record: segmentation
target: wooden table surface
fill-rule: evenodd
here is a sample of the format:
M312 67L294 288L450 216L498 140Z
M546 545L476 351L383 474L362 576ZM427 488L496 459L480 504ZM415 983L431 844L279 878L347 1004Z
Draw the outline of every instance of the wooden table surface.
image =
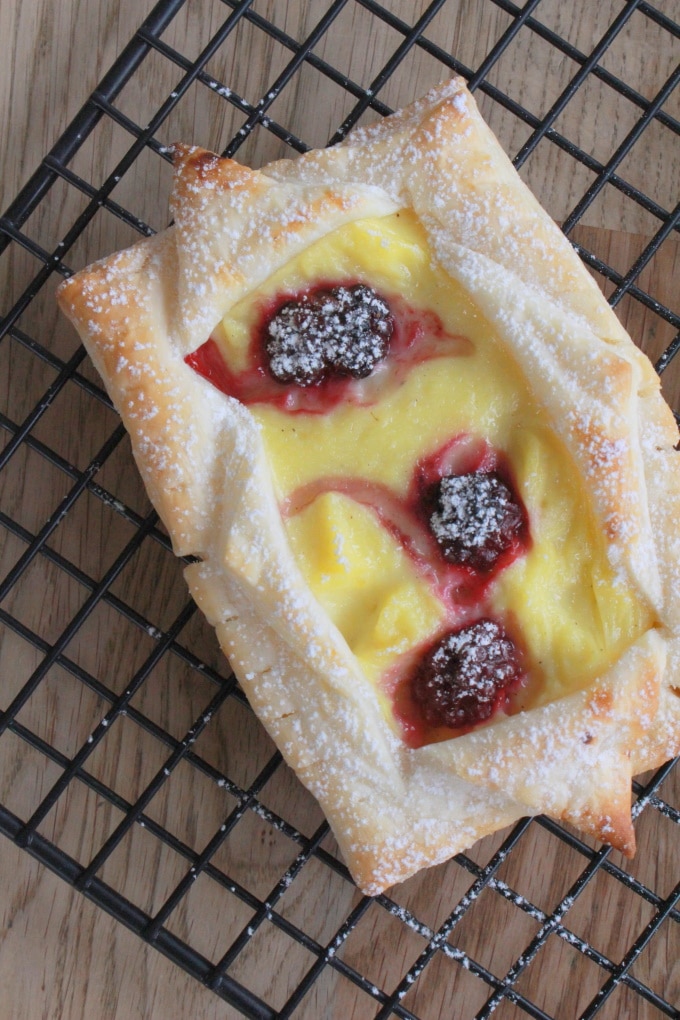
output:
M122 1020L236 1017L235 1011L6 840L0 839L0 1009L1 1020ZM0 153L1 207L5 207L73 116L152 5L148 2L95 3L90 0L1 2L0 118L7 140ZM649 213L610 188L590 207L572 236L616 268L625 272L659 225ZM505 54L489 76L532 112L544 112L578 67L527 32ZM599 82L590 78L558 120L559 130L603 161L613 152L640 113ZM671 36L640 14L602 62L650 98L670 72L679 55ZM372 20L360 5L349 5L342 29L315 50L362 83L371 79L397 45L399 36ZM320 76L308 72L276 102L274 115L313 144L323 144L350 107L349 96ZM447 5L429 35L471 67L477 67L510 20L494 3L461 1ZM556 219L564 219L592 179L593 174L544 143L523 168L523 174ZM677 202L680 148L662 129L652 128L620 172L669 209ZM177 138L221 149L239 121L231 107L202 91L189 96L161 132L163 142ZM617 888L604 887L581 911L583 926L616 960L649 917L642 908L622 904ZM260 97L277 73L282 56L245 28L238 49L250 59L216 58L211 71L250 97ZM538 13L583 50L588 52L622 6L614 0L568 4L547 0ZM639 828L641 850L637 863L620 865L665 889L677 874L677 835L645 814ZM167 180L157 166L141 160L116 193L117 200L158 228L166 220ZM142 124L180 77L180 70L154 58L146 62L122 95L119 106ZM441 64L418 50L396 72L381 96L392 108L409 101L443 76ZM679 942L676 925L658 938L641 978L662 993L680 1002ZM520 889L540 863L546 904L570 865L560 845L539 842L513 865L512 879ZM196 53L226 14L220 4L190 2L168 32L189 53ZM386 987L402 972L409 950L375 927L354 950L358 959L372 953L372 975ZM559 975L554 1001L544 998L545 1008L571 1018L586 986L592 996L604 972L569 978L575 964L559 949L550 958ZM653 358L672 340L673 328L628 298L618 308L629 329ZM664 303L676 297L680 252L677 240L669 239L644 273L640 284ZM29 223L31 236L48 244L76 215L78 197L62 188ZM0 802L11 789L17 814L46 781L18 756L15 762L0 759ZM77 157L78 172L95 183L124 143L115 130L103 128ZM111 655L124 676L128 649L112 622L100 621L89 636L88 656L94 670ZM351 988L321 994L296 1015L308 1020L374 1015L355 1006ZM133 240L130 230L110 217L68 261L77 266ZM413 886L409 901L433 916L456 899L439 869ZM466 1016L480 1005L475 992L459 992L454 1012L435 983L413 1004L428 1016ZM75 341L47 298L30 311L30 330L54 336L55 350L73 351ZM79 523L80 555L106 565L106 544L118 540L94 514ZM481 108L511 154L518 150L530 130L482 96ZM299 38L328 5L320 0L278 5L279 22ZM29 508L37 527L51 511L56 497L23 476L16 480L16 504ZM68 692L54 689L35 726L58 742ZM260 130L238 155L255 165L284 151L277 140ZM145 749L122 736L116 778L129 783ZM65 611L46 571L42 599L35 608L36 620L61 620ZM657 1017L659 1012L630 996L602 1016ZM115 476L133 501L144 506L144 494L124 458ZM73 406L56 412L46 426L48 439L73 430ZM6 271L2 287L16 294L29 271L19 255ZM86 412L67 453L78 463L90 448ZM663 384L671 406L680 407L680 373L673 367ZM386 5L412 23L426 4L403 0ZM209 630L196 626L202 656L219 661ZM98 717L94 708L77 703L70 714L85 726ZM310 923L318 902L310 891L300 924ZM21 393L6 394L16 420L21 420ZM678 0L665 0L656 6L680 20ZM256 869L261 865L244 844L243 868ZM357 900L351 890L338 893L344 912ZM3 676L12 670L12 642L2 658ZM504 936L516 949L527 933L507 931ZM176 569L163 565L169 583L181 585ZM484 923L479 921L470 945L482 944ZM316 808L295 791L312 823ZM534 974L523 985L529 995L542 979ZM666 107L677 118L680 108L677 93ZM265 739L256 733L245 738L258 747ZM260 2L258 9L270 13L276 5ZM196 795L187 779L186 802ZM170 725L175 707L165 705ZM8 699L0 686L0 709Z

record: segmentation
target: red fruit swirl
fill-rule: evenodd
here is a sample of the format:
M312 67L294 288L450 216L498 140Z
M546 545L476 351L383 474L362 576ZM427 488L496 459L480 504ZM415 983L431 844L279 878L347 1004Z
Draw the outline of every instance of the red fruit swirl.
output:
M300 294L281 294L261 305L251 340L247 368L238 372L233 371L226 362L216 341L211 338L185 358L186 363L220 390L247 405L267 403L289 413L325 414L342 404L369 406L377 402L386 387L395 387L406 377L414 365L438 357L463 356L472 352L472 344L465 338L449 334L436 314L415 309L397 295L386 299L392 318L392 331L388 356L378 362L366 378L331 374L310 385L298 385L293 382L281 383L271 376L266 350L268 326L284 307L306 295L311 299L322 292L339 288L337 284L323 283ZM351 283L344 282L343 287L351 287Z

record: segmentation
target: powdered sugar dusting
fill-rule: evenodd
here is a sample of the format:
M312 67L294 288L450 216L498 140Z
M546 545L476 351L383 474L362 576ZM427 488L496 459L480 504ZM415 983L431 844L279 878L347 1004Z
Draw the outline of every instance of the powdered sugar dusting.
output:
M365 378L387 354L394 324L387 303L369 287L360 284L352 287L341 286L301 295L299 300L288 302L273 315L266 327L266 347L270 371L277 381L284 383L292 382L301 386L311 386L332 374L351 375L357 378Z
M430 521L433 532L441 544L451 540L460 542L467 547L482 548L492 536L497 534L511 502L508 493L493 485L493 480L486 476L477 477L468 475L443 478L441 484L441 510L433 514Z

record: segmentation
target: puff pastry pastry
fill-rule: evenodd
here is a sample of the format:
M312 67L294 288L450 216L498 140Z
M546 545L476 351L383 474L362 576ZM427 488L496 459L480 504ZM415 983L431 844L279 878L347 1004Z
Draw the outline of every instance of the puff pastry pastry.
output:
M678 681L680 589L678 431L651 365L628 337L565 238L518 178L461 80L455 78L383 122L353 132L343 144L254 171L200 149L176 146L171 228L77 274L62 285L58 302L77 328L129 431L137 464L178 554L198 557L185 571L190 590L214 628L251 704L300 779L320 800L357 884L372 895L527 814L547 813L630 854L635 850L630 814L630 776L664 761L680 749ZM403 511L417 471L472 432L516 486L530 529L517 556L492 583L485 580L437 600L399 526L382 527L398 500ZM228 378L246 378L256 330L293 295L304 301L357 284L374 289L394 312L397 332L420 317L399 357L382 351L381 369L365 380L344 379L328 407L289 406L230 386L198 354L212 335ZM394 699L413 675L413 662L433 640L495 613L523 646L520 690L495 700L487 718L460 726L404 723ZM396 588L387 592L367 638L368 609L351 617L352 599L328 580L333 569L370 582L335 546L353 541L361 561L373 533L379 533L372 581L394 568ZM582 594L597 625L592 653L572 648L584 615L568 616ZM328 481L313 448L325 444L335 476L353 475L353 486ZM321 533L331 517L336 558L324 574ZM389 421L374 449L367 424L370 417ZM430 396L440 379L449 379L456 399ZM266 384L288 394L302 387L290 379ZM378 509L364 493L390 492ZM592 548L579 552L584 519ZM586 662L576 681L569 680L575 660ZM558 649L565 662L560 670L548 661ZM350 438L332 439L330 421ZM549 563L555 550L573 563ZM492 397L479 395L493 375ZM315 382L304 393L333 390Z

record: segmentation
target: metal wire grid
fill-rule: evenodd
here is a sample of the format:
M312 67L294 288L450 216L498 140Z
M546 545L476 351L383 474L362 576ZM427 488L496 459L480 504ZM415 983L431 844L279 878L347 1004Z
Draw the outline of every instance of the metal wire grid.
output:
M485 1018L504 1000L532 1018L550 1015L518 989L518 980L552 934L601 968L602 986L581 1016L593 1017L621 984L664 1016L679 1017L678 1007L631 974L632 964L665 923L680 923L680 883L665 897L616 866L607 847L595 850L548 818L519 822L484 866L462 853L455 862L471 878L468 888L439 927L432 927L388 895L359 899L329 940L321 943L277 910L283 896L312 858L348 882L346 868L321 844L329 831L324 821L310 837L260 801L261 790L282 764L277 752L269 757L252 782L244 785L206 760L194 746L213 715L226 702L246 703L234 679L205 663L181 640L195 607L188 602L162 631L113 591L113 584L145 542L170 548L154 512L138 512L97 481L97 475L124 438L119 424L83 470L35 437L34 428L69 381L109 408L107 394L82 371L83 348L64 361L19 325L22 315L52 276L69 276L68 253L101 207L143 235L152 229L111 197L113 190L145 148L168 160L155 134L195 81L243 112L244 122L225 150L233 156L258 125L298 152L309 145L269 115L270 106L306 64L353 96L354 105L330 140L340 140L369 108L379 114L390 113L379 93L411 48L418 47L492 99L532 129L514 161L519 168L544 137L595 173L593 182L563 223L568 234L608 183L656 218L659 228L625 274L582 247L577 247L585 262L612 285L612 306L627 295L680 331L680 312L664 305L640 285L640 274L679 224L680 205L669 211L618 173L621 163L652 120L680 136L680 124L663 106L680 78L679 67L650 101L600 64L603 55L635 11L680 39L680 27L658 8L641 0L628 1L590 54L581 52L538 19L541 0L531 0L521 7L507 0L490 0L513 20L478 68L466 67L427 36L428 25L448 0L435 0L412 26L374 0L334 0L309 36L299 42L254 9L253 0L222 0L226 19L196 59L190 59L163 40L163 34L186 0L161 0L0 220L0 253L15 244L34 257L38 270L3 318L0 331L57 374L22 422L0 415L7 442L0 456L0 470L24 447L64 475L71 487L35 534L5 511L0 511L2 529L26 547L0 584L2 604L39 557L81 585L88 596L55 641L48 642L5 608L0 608L2 627L33 648L40 662L0 716L0 742L12 734L58 768L59 776L28 819L0 805L0 831L250 1018L291 1017L326 969L336 970L363 992L376 1017L417 1017L403 1001L426 967L439 955L455 962L487 986L487 999L476 1015ZM612 960L570 929L566 915L597 873L608 874L653 907L653 916L620 961ZM520 30L533 33L577 64L577 72L545 115L537 117L488 81L489 73ZM18 716L55 664L110 706L74 756L68 756L19 721ZM185 872L155 914L141 909L101 879L103 866L130 830L139 825L186 861ZM99 604L105 604L139 630L153 636L155 646L120 693L69 657L68 646ZM181 762L218 784L234 799L234 807L199 853L149 814L148 807ZM529 827L539 826L580 856L584 868L552 912L542 910L499 878L499 868L519 847ZM636 123L606 163L601 163L556 129L557 118L588 76L595 77L640 109ZM454 944L455 929L484 890L490 890L536 921L539 929L501 977ZM254 913L220 959L211 960L166 927L167 920L202 874L233 894ZM230 969L266 920L306 949L314 960L282 1007L275 1009L230 974ZM51 536L85 493L122 516L134 532L102 578L97 580L49 545ZM394 988L385 991L341 957L342 946L374 903L422 940L422 950ZM253 811L296 846L296 856L265 897L259 897L215 863L215 855L242 818ZM376 23L396 31L402 41L366 88L313 52L340 12L352 1L368 11ZM290 52L290 60L267 92L254 104L211 75L205 67L243 18ZM163 749L163 762L136 800L129 801L88 770L88 763L114 721L125 715ZM74 780L99 795L122 816L94 857L85 866L37 830ZM179 739L131 703L159 663L174 657L214 686L212 698ZM152 50L177 67L182 77L144 128L115 107L118 95ZM109 118L132 138L127 152L100 187L95 187L68 166L101 118ZM89 199L78 217L51 251L21 229L59 179ZM678 825L680 813L659 793L674 764L668 763L644 785L634 784L634 815L653 810ZM658 371L666 370L680 347L679 331L657 360Z

